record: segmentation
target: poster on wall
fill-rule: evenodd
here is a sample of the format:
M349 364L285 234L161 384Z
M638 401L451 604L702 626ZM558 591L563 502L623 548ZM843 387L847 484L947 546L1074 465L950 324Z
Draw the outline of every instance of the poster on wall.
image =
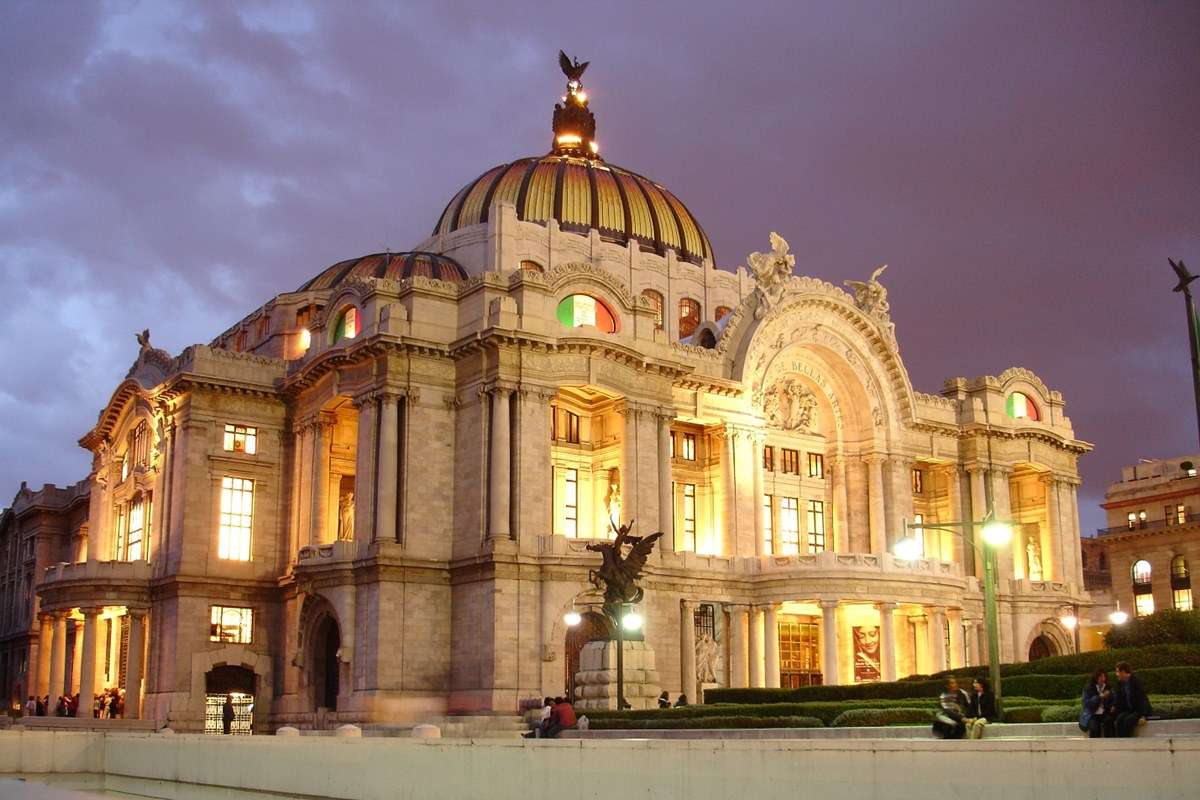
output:
M852 629L854 645L854 679L856 683L875 682L880 681L879 627L854 626Z

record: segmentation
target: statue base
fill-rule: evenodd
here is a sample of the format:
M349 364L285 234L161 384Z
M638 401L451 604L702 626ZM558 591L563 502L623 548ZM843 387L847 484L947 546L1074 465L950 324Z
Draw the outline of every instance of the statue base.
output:
M616 641L596 641L585 644L580 653L580 671L576 673L575 708L581 711L592 709L617 709ZM625 700L634 709L656 708L661 689L655 665L655 653L645 641L625 641L623 662Z

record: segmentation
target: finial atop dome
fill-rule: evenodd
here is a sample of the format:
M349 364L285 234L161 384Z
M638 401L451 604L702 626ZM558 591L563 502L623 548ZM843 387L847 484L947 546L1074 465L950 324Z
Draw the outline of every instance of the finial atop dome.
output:
M572 60L560 49L559 58L560 67L567 78L567 92L560 103L556 104L553 119L554 140L552 146L552 154L599 159L598 147L595 141L595 117L588 108L588 97L581 84L581 78L590 62L579 63L578 59Z

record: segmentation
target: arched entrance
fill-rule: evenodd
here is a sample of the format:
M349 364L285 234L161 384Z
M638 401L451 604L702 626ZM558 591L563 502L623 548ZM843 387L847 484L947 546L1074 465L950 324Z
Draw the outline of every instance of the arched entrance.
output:
M312 680L314 707L318 709L323 708L333 711L337 711L337 702L340 689L340 667L339 654L341 646L340 628L333 616L325 616L318 624L314 632L312 660L313 669Z
M566 672L564 680L567 696L571 700L575 700L575 676L579 670L581 650L585 644L594 641L606 641L610 638L609 627L606 620L601 614L590 611L583 614L579 624L567 629L565 645L565 666Z
M255 673L246 667L225 664L214 667L205 674L205 733L223 734L223 710L226 697L232 697L234 709L234 719L231 728L231 734L249 735L252 731L252 715L255 698L256 678Z
M1053 656L1058 654L1057 648L1054 642L1047 635L1042 634L1037 636L1031 643L1028 656L1028 661L1034 661Z

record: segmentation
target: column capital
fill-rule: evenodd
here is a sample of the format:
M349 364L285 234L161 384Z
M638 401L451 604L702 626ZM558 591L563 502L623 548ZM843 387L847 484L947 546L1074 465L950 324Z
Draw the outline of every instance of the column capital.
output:
M912 467L916 460L914 457L904 454L892 454L888 456L888 460L894 465L900 467Z
M517 390L520 400L528 402L535 402L543 405L547 405L557 396L557 390L553 387L544 386L522 382L518 385Z
M724 610L730 613L745 613L749 611L750 603L725 603L723 606Z
M1014 471L1012 466L1004 465L991 465L990 471L997 476L1010 476Z
M861 458L862 462L867 464L870 466L881 466L887 461L887 457L885 455L877 453L870 453L862 456Z
M946 615L947 611L947 607L943 606L933 606L929 608L930 613L937 615Z
M103 611L103 606L88 606L86 607L80 607L80 612L85 618L89 616L99 616Z
M957 478L962 467L961 465L955 462L929 464L927 467L936 473L955 477Z
M684 612L694 612L698 606L698 601L686 599L681 599L680 602L681 610Z
M634 419L653 413L653 408L637 401L627 399L616 408L617 413L627 418Z
M677 417L676 409L663 406L658 406L653 408L650 412L659 424L664 424L669 426Z
M126 614L132 618L138 620L142 620L149 612L149 608L137 607L126 607Z
M893 601L882 601L875 604L877 609L882 613L893 613L897 607L897 603Z
M498 397L507 397L512 394L517 390L518 386L517 382L501 379L494 379L481 385L480 390L480 394L491 394Z
M833 599L821 599L819 602L820 607L824 610L836 609L838 606L840 601Z
M986 464L978 462L973 462L962 466L967 473L973 476L978 474L980 475L987 472L988 468Z

